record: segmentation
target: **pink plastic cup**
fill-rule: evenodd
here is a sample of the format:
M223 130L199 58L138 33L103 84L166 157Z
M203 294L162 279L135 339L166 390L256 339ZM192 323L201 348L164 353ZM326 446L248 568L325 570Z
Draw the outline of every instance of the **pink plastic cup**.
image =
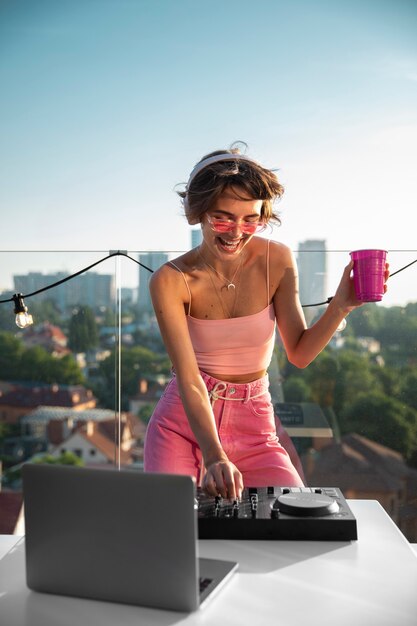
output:
M365 302L374 302L382 300L384 293L384 284L385 266L387 251L376 249L367 249L349 252L354 263L353 270L353 277L356 296L358 300Z

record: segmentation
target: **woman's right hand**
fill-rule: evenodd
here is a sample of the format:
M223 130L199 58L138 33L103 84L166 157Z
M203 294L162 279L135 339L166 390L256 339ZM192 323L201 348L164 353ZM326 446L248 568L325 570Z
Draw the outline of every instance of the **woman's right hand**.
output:
M241 473L235 465L226 458L218 461L213 462L208 465L202 481L202 489L208 494L214 496L220 495L224 498L234 500L241 498L243 487L243 481Z

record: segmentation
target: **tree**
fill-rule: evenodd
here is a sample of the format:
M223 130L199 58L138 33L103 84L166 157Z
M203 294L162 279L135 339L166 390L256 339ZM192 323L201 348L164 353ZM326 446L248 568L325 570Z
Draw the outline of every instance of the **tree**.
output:
M305 380L299 377L295 376L291 376L285 380L283 384L283 387L285 402L309 402L311 399L311 390L309 386Z
M22 356L24 349L22 343L10 333L2 331L0 334L0 379L7 380L19 380L19 373Z
M98 332L94 314L91 308L87 306L83 306L76 310L76 311L72 316L69 323L69 335L68 344L70 349L75 352L86 352L98 345Z
M26 349L18 339L9 333L0 332L0 379L8 381L29 381L49 383L72 384L80 384L84 382L82 373L72 355L66 355L62 358L57 358L49 354L46 350L39 346L32 347Z
M147 403L140 408L138 412L138 417L147 425L151 417L155 407L155 404L149 403Z
M406 404L410 407L417 411L417 368L414 368L403 376L400 383L399 398Z
M384 310L375 304L368 303L368 304L355 310L349 315L348 322L349 328L353 330L355 336L368 337L376 337L383 323L384 314Z
M401 383L401 375L400 370L386 365L382 366L378 365L372 365L372 371L378 382L378 388L386 394L386 395L399 398Z
M38 464L50 464L65 465L82 466L84 465L84 461L74 453L70 451L67 451L62 453L57 457L50 454L46 454L40 457L35 458L32 462Z
M355 397L361 392L365 393L372 389L380 389L379 381L375 376L372 364L368 355L364 354L359 354L353 351L342 351L338 356L338 367L336 377L336 381L334 399L334 409L337 415L345 406L350 404Z
M12 302L9 302L0 304L0 330L10 332L16 331L17 328L15 322L14 307ZM6 294L2 294L2 299L6 299Z
M357 395L351 404L340 413L340 426L343 434L355 432L401 453L406 459L410 459L417 448L417 413L394 398L390 398L380 391L371 390Z
M159 375L168 376L170 372L170 363L168 359L165 355L160 355L146 348L138 346L131 348L123 348L121 356L121 370L120 375L121 385L122 407L127 410L128 404L128 398L135 395L138 390L138 384L141 379L149 381L155 380ZM115 406L115 364L117 361L117 350L112 350L111 354L100 364L99 372L102 382L94 388L95 395L99 398L100 402L103 406Z
M306 378L311 390L311 400L323 407L334 406L334 397L338 372L339 366L337 358L329 351L323 351L309 367L306 371Z
M61 313L55 301L50 299L43 299L39 302L36 298L30 298L26 304L28 305L29 311L32 314L35 324L43 322L48 322L61 328L63 324Z

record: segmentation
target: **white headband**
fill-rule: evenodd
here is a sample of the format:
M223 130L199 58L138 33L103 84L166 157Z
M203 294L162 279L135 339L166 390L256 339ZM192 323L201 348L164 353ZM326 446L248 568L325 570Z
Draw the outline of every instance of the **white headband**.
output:
M224 153L216 155L207 158L197 164L193 169L190 174L189 179L187 185L187 189L189 188L190 184L194 178L201 170L210 165L216 162L221 161L246 160L256 164L260 166L255 160L243 154L227 153Z

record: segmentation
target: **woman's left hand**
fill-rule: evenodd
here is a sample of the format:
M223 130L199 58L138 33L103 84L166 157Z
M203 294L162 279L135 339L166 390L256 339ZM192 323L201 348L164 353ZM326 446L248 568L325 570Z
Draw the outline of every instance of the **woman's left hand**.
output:
M354 261L352 260L345 268L340 282L333 299L337 301L338 305L348 313L352 310L364 304L364 302L357 299L355 292L353 276L352 275ZM384 284L384 295L387 291L387 283L389 276L389 263L385 263Z

